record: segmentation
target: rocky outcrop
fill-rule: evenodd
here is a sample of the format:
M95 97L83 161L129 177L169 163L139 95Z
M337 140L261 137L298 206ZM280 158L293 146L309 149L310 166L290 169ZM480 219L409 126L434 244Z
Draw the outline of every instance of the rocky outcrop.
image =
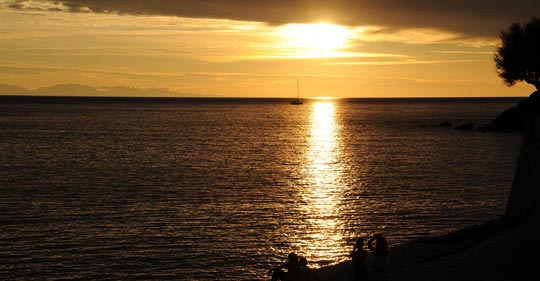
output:
M454 128L456 130L473 130L474 128L474 123L465 123L460 125L459 125Z
M528 255L540 252L540 243L536 240L540 234L540 115L535 105L530 103L521 103L524 125L523 142L505 215L499 219L487 222L483 224L467 228L442 236L421 239L398 247L391 253L389 280L410 281L435 280L442 281L449 280L496 280L500 281L515 280L537 280L536 265Z
M527 98L519 102L516 106L504 111L497 116L490 124L481 127L481 129L493 131L508 132L518 132L522 131L524 127L523 124L524 124L523 119L525 115L530 114L540 114L540 94L537 90Z
M540 114L536 115L534 111L529 111L525 118L525 130L523 138L523 142L520 153L512 185L511 193L509 198L505 215L507 218L527 222L540 220Z
M441 127L451 127L452 125L452 123L448 121L445 121L440 123L436 126Z
M540 224L533 224L495 227L491 226L480 232L464 236L461 240L432 242L419 242L404 246L391 255L389 280L402 281L439 281L466 280L471 281L484 280L497 281L520 280L537 280L536 263L533 257L540 249L540 243L537 242L537 238L540 233ZM391 261L413 259L419 255L426 257L427 253L437 254L420 262L400 265Z

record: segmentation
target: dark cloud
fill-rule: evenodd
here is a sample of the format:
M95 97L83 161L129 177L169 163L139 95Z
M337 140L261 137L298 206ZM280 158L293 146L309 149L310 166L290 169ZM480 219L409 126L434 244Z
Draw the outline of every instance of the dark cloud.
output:
M533 16L540 14L540 0L456 0L452 1L444 0L290 0L264 0L258 1L250 0L182 0L178 1L162 0L56 0L48 2L61 3L71 12L90 11L94 12L145 15L165 15L200 18L212 18L255 21L265 22L271 24L280 24L296 22L307 22L327 20L346 25L378 25L391 28L428 27L460 32L469 36L497 36L498 30L505 27L509 22L519 20L527 20Z
M9 4L8 7L14 9L22 9L23 7L23 5L19 3L12 3L14 4Z
M23 5L24 2L27 2L24 0L15 0L13 1L6 6L13 9L20 9L24 8Z

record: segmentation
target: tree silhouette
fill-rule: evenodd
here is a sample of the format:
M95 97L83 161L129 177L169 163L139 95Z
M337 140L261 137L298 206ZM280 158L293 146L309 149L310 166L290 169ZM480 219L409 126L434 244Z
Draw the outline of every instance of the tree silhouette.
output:
M510 24L508 28L500 32L499 36L501 40L500 44L497 48L494 58L499 76L503 79L506 85L512 86L517 82L524 81L535 86L538 91L540 91L540 18L534 17L526 24L515 22Z

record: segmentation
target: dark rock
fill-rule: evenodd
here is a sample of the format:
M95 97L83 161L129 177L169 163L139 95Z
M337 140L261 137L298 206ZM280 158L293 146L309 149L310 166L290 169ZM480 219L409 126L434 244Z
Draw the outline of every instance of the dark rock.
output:
M509 198L505 214L506 218L527 222L536 221L540 222L540 129L540 115L529 115L526 119L521 148Z
M523 113L526 114L531 114L540 115L540 94L537 90L536 92L532 93L529 97L524 100L520 101L517 106L518 110Z
M527 114L540 114L540 94L537 90L527 98L519 102L516 106L504 111L495 118L492 123L481 128L488 130L504 132L519 132L523 130L523 116Z
M452 127L452 123L448 121L444 121L446 122L443 122L439 124L438 123L438 127Z
M487 125L483 125L478 128L477 129L477 130L484 131L490 131L494 130L494 125L492 124L485 124Z
M491 129L498 131L509 132L518 132L523 130L522 112L516 107L514 107L504 111L493 120L492 123Z
M473 130L474 128L474 123L466 123L455 127L454 129L459 130Z

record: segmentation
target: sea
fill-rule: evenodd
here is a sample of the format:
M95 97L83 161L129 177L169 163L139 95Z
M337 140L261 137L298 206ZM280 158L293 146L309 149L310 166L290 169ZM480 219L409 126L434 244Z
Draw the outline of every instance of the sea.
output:
M502 216L506 206L522 139L519 133L498 133L479 130L454 130L456 125L472 122L476 128L489 123L502 111L516 105L516 98L390 99L305 99L303 105L291 105L287 99L193 98L164 99L150 98L73 98L1 97L0 105L0 280L269 280L268 270L285 261L288 253L294 252L307 258L311 268L320 268L348 260L356 238L381 233L387 237L391 248L423 237L440 235ZM452 127L435 126L446 121L452 122Z

